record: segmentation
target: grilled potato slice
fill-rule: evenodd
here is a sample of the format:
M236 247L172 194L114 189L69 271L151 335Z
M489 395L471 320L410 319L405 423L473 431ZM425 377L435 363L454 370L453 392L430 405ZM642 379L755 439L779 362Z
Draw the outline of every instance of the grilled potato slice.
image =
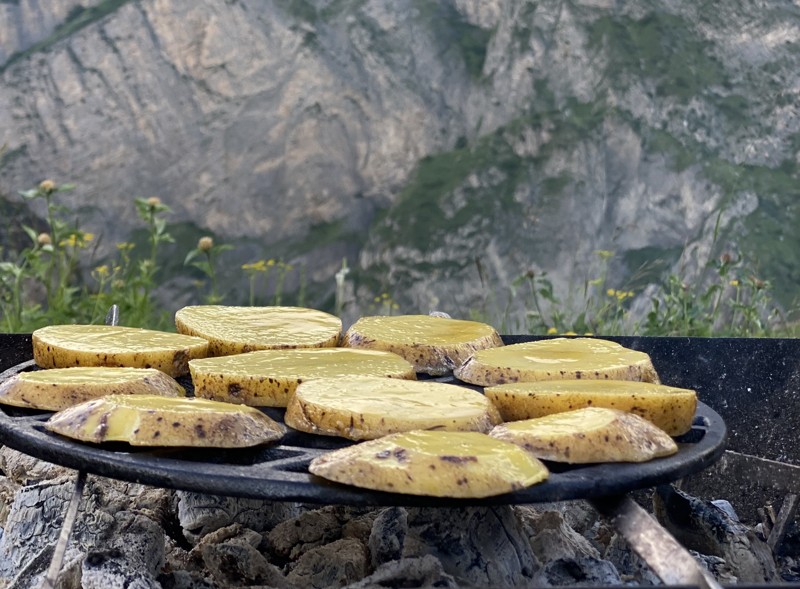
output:
M316 458L310 463L309 470L312 474L337 482L374 490L440 497L467 498L482 498L525 488L545 480L549 473L541 462L517 446L474 432L413 431L388 436L337 450Z
M35 364L42 368L62 368L78 366L111 366L141 368L155 368L173 377L181 376L188 373L188 361L195 358L206 357L209 343L204 339L180 334L117 326L93 325L58 325L41 328L32 333Z
M609 408L589 407L538 418L501 424L490 432L491 437L516 444L543 460L575 464L609 462L643 462L658 457L671 455L678 451L677 445L671 437L648 421L634 414Z
M454 376L468 383L487 386L513 382L564 379L608 379L631 380L659 383L659 379L651 360L646 353L625 348L619 344L606 340L590 338L557 338L510 345L504 347L477 351L460 367L455 369Z
M697 405L697 396L694 390L636 381L600 380L561 380L515 383L486 387L484 393L498 409L505 422L541 417L547 415L591 406L618 409L636 414L648 420L671 436L677 436L690 431Z
M380 351L343 348L310 348L286 350L266 350L237 355L194 360L189 363L196 396L222 401L258 406L286 407L291 396L299 384L310 379L323 377L368 376L409 379L416 380L416 374L412 365L396 354Z
M252 446L279 440L286 431L284 427L255 408L195 398L178 399L147 395L113 395L76 405L55 414L44 424L47 429L67 437L87 442L126 442L135 446L186 446L231 448Z
M206 338L209 342L209 356L222 356L268 349L276 349L333 347L337 345L342 332L342 324L339 318L318 310L296 307L250 307L207 305L185 307L177 311L175 317L176 326L179 333Z
M369 377L348 377L344 378L323 378L307 381L300 384L289 402L285 416L285 423L294 429L317 434L339 436L354 440L374 439L388 434L417 429L424 430L428 429L487 432L500 421L499 413L482 393L463 387L429 381L417 381Z
M471 354L477 350L504 345L502 339L493 327L483 323L426 315L405 315L403 316L374 316L361 318L347 330L343 338L343 346L383 350L396 353L403 357L414 365L417 372L433 375L445 375L462 364Z
M171 397L185 397L185 390L173 378L155 369L108 367L74 367L68 368L43 370L18 373L0 384L0 403L8 405L54 411L58 411L85 401L112 394L147 394Z

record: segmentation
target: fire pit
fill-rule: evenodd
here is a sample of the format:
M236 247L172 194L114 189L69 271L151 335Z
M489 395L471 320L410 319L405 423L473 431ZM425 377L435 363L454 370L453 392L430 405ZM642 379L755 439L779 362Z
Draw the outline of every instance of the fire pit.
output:
M0 442L41 459L99 475L161 487L226 496L330 505L403 506L470 509L504 505L521 505L584 498L596 500L595 505L608 514L632 521L635 517L620 498L623 493L676 480L709 467L723 455L727 429L720 414L729 408L720 396L722 383L730 383L730 376L745 364L752 366L759 356L746 344L738 350L747 358L716 354L715 347L741 343L723 340L696 340L689 338L612 338L629 347L648 352L666 384L697 389L701 399L692 431L678 439L681 448L677 455L642 464L627 464L554 467L549 482L522 491L482 500L450 500L365 491L326 482L307 473L307 464L319 453L351 442L293 432L276 447L233 451L143 450L120 446L95 446L76 443L47 432L41 425L48 414L10 408L4 408L0 414ZM30 368L30 337L3 335L0 339L0 379ZM504 338L507 343L515 343L529 338L510 336ZM711 355L720 363L713 371L708 365ZM269 409L268 413L274 418L281 419L282 411ZM784 352L789 353L794 349L787 345ZM750 382L759 380L751 375Z

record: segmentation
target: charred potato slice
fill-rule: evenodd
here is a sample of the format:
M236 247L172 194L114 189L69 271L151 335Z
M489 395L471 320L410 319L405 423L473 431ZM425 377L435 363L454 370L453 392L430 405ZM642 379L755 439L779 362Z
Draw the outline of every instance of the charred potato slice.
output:
M410 379L416 379L416 374L411 364L399 356L388 352L343 348L318 348L314 349L268 350L237 355L194 360L189 363L196 396L222 401L258 406L286 407L291 396L299 384L313 378L355 376L368 376Z
M549 474L546 467L529 453L514 445L474 432L413 431L388 436L331 452L314 459L308 467L311 473L329 480L368 489L417 495L460 498L482 498L522 489L545 480Z
M500 421L498 412L481 393L464 387L428 381L414 381L384 378L350 377L309 380L300 384L289 402L285 416L285 423L293 428L310 433L339 436L354 440L372 439L393 433L418 429L428 429L487 432Z
M278 349L333 347L337 345L342 332L342 324L339 318L318 310L296 307L250 307L207 305L185 307L177 311L175 317L176 326L179 333L206 338L209 342L209 356L221 356L237 354L259 350Z
M466 382L483 386L497 385L509 382L567 379L606 379L631 380L658 383L659 379L651 360L646 353L625 348L619 344L606 340L590 338L556 338L510 345L504 347L477 351L460 367L455 370L455 376Z
M108 367L72 367L74 368L52 369L18 373L0 384L0 403L8 405L54 411L58 411L82 402L112 394L148 394L169 397L185 397L185 390L173 378L155 369Z
M46 429L67 437L87 442L126 442L135 446L184 446L230 448L251 446L278 441L285 432L285 428L258 410L250 407L194 398L177 399L146 395L112 395L77 405L54 414L45 424Z
M617 409L637 414L651 422L671 436L677 436L690 431L697 405L697 396L694 390L636 381L598 380L562 380L515 383L486 387L484 391L486 395L498 409L506 422L541 417L547 415L591 406Z
M38 329L32 334L34 358L40 368L62 368L80 366L102 366L144 368L155 368L173 377L181 376L188 373L188 361L195 358L206 357L209 343L201 338L178 334L129 327L96 325L56 325Z
M347 330L343 338L343 346L382 350L393 352L403 357L414 365L417 372L433 375L445 375L461 365L474 351L503 345L502 339L493 327L483 323L425 315L406 315L402 316L377 316L361 318Z
M612 462L641 462L677 453L677 445L671 437L648 421L634 414L612 409L589 407L534 419L505 423L494 428L490 434L491 437L516 444L543 460L574 464Z

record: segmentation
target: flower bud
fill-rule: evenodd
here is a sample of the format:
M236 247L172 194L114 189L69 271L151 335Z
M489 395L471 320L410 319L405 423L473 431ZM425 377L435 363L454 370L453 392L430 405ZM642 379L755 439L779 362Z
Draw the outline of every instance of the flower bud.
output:
M50 194L55 190L56 186L54 180L46 179L39 184L39 190L45 193Z
M155 196L150 196L146 201L147 205L152 208L158 207L161 203L161 199L159 197Z
M40 233L37 237L37 243L41 246L49 245L53 242L49 233L43 232L44 233Z
M212 237L208 236L203 236L198 241L197 248L202 251L206 252L212 249L213 245L214 245Z

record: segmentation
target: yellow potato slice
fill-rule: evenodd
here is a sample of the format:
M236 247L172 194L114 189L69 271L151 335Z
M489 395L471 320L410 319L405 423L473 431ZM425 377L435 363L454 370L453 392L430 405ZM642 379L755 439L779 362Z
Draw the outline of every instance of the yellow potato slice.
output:
M634 414L607 408L590 407L528 420L505 423L494 428L490 433L491 437L516 444L541 459L572 464L610 462L643 462L658 457L671 455L678 451L677 445L671 437L648 421Z
M417 429L423 430L472 431L487 432L500 421L499 414L484 395L468 388L435 382L363 377L312 379L300 384L289 402L285 416L285 423L294 429L317 434L339 436L354 440L374 439L388 434Z
M454 371L455 376L465 382L485 386L514 382L563 379L611 379L659 382L657 373L647 353L627 349L612 341L590 338L556 338L510 345L500 348L477 351L460 367Z
M318 310L296 307L250 307L206 305L184 307L176 312L175 321L179 333L202 337L209 341L209 356L222 356L268 349L279 349L333 347L337 345L342 332L342 324L339 318Z
M439 497L466 498L482 498L522 489L545 480L549 473L541 462L517 446L474 432L413 431L388 436L334 451L316 458L310 463L309 470L312 474L337 482L374 490Z
M494 327L478 322L453 319L427 315L403 315L401 316L374 316L361 318L347 330L343 338L343 346L383 350L398 354L413 364L417 372L433 375L445 375L462 364L471 354L477 350L504 345Z
M85 401L112 394L147 394L171 397L185 397L185 390L171 377L155 369L108 367L74 367L68 368L43 370L18 373L4 382L0 383L0 403L8 405L54 411L58 411Z
M602 380L587 380L581 379L511 383L484 388L484 393L498 409L505 422L541 417L547 415L591 406L618 409L636 414L648 420L671 436L678 436L690 430L697 406L697 396L694 390L636 381Z
M409 379L416 379L416 374L412 365L398 355L389 352L343 348L309 348L286 350L266 350L230 356L193 360L189 364L196 396L222 401L258 406L286 407L298 384L311 379L323 377L370 376Z
M173 377L181 376L188 373L188 361L195 358L206 357L209 343L204 339L185 335L129 327L96 325L58 325L41 328L32 333L35 364L42 368L62 368L78 366L112 366L142 368L155 368Z
M187 446L230 448L251 446L277 441L286 431L284 427L254 408L202 399L190 398L181 399L147 395L112 395L77 405L54 414L44 425L47 429L67 437L87 442L126 442L135 446Z

